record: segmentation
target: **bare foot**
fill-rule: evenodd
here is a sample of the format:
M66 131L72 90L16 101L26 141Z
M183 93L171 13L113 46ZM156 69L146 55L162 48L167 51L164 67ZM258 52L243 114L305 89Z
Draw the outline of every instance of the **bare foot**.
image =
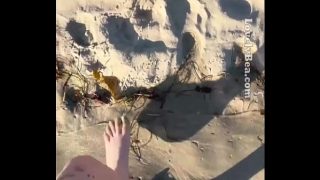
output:
M92 157L87 155L83 156L78 156L69 161L58 175L56 179L59 180L92 180L90 179L98 180L115 179L114 174L115 176L115 172L111 169L99 161Z
M110 168L114 170L118 180L125 180L129 179L129 166L128 161L129 157L129 147L130 141L129 130L124 118L122 116L121 120L117 119L114 121L109 121L104 134L105 147L106 151L106 165Z

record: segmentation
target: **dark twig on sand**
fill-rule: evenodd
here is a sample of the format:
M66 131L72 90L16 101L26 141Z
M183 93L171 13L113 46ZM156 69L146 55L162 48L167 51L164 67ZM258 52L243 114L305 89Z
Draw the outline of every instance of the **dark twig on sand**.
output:
M63 93L62 102L65 102L65 97L66 89L68 82L72 76L72 73L69 73L68 77L63 86Z

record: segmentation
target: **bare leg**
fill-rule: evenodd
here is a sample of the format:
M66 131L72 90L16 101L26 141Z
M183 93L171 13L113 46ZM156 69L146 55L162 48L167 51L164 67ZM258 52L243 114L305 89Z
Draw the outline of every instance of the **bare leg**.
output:
M63 169L57 177L57 180L93 180L91 179L98 180L111 180L115 179L115 172L111 169L97 160L90 156L78 156L74 158L68 163L67 163Z
M114 121L110 121L108 125L106 126L106 130L104 134L105 145L106 151L106 163L108 167L115 171L115 179L120 180L128 180L129 178L129 166L128 162L129 156L129 151L130 139L129 130L124 118L120 118L122 119L117 119Z

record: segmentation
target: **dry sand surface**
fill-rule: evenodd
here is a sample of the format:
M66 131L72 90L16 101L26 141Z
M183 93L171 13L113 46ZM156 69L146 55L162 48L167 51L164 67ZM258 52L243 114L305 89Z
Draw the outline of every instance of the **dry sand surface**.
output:
M258 0L95 0L57 0L56 25L57 78L56 89L57 138L56 161L56 173L60 171L65 163L77 155L90 155L103 162L105 158L102 134L107 121L125 114L132 127L131 133L132 145L130 152L130 175L135 179L264 179L264 0ZM250 98L244 98L244 54L249 50L244 48L245 38L245 18L252 19L250 25L251 37L249 43L253 45L249 49L253 56L250 72L251 83L250 90ZM97 85L96 70L108 80L114 78L119 82L118 87L119 97L110 98L110 92L106 91L102 84Z

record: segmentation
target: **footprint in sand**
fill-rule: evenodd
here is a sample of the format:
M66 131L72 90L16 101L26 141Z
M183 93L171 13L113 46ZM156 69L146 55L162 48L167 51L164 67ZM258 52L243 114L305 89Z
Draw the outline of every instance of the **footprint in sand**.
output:
M105 23L102 28L102 30L109 41L116 49L126 53L127 52L141 53L158 52L164 52L168 49L167 48L163 41L153 41L146 39L141 39L130 22L128 18L119 17L115 16L112 16L108 17Z
M138 8L134 11L134 18L136 19L137 23L137 25L142 27L143 28L147 27L148 25L149 27L152 22L152 10L145 10Z
M190 5L188 1L186 0L166 0L166 9L167 15L171 24L173 33L176 37L180 37L182 31L185 24L186 18L188 13L189 15L190 11Z
M195 32L187 31L188 32L184 32L181 39L182 45L181 53L183 60L184 58L185 63L192 61L196 63L195 70L199 78L202 78L201 75L202 77L201 73L206 74L205 65L204 60L203 60L201 51L203 48L203 43L199 37L200 35ZM182 75L183 77L183 74L181 74L178 76Z
M182 57L184 58L188 58L188 56L192 57L193 59L197 59L197 55L196 54L198 47L197 48L198 42L196 45L196 41L194 36L195 35L190 32L185 32L182 36Z
M242 20L250 17L252 12L252 8L251 3L247 0L219 0L219 4L223 12L224 12L230 17L237 20Z
M155 26L153 25L159 25L159 23L154 21L153 20L153 15L152 17L153 12L152 10L154 5L154 1L152 0L139 0L141 1L137 1L133 8L134 9L133 16L135 18L136 22L137 25L143 28Z
M75 21L76 20L70 20L67 25L66 28L66 29L69 33L74 41L79 45L85 47L89 46L91 43L93 39L93 37L89 30L87 30L85 24L80 23Z

